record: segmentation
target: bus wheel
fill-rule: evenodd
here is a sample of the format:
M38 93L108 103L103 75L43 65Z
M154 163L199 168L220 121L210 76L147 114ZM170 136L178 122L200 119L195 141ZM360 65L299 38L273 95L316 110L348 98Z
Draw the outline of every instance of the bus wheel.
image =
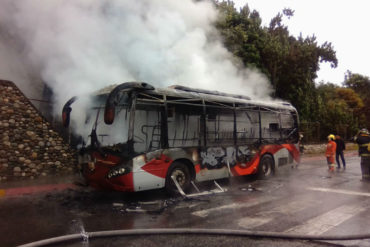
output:
M263 179L270 177L274 174L274 161L271 155L264 155L261 159L259 164L258 171L258 178Z
M176 180L182 189L184 191L185 191L189 188L191 179L189 170L187 166L182 163L174 161L168 171L166 178L165 184L165 188L167 192L173 195L175 195L179 194L179 192L176 186L171 177L173 176Z

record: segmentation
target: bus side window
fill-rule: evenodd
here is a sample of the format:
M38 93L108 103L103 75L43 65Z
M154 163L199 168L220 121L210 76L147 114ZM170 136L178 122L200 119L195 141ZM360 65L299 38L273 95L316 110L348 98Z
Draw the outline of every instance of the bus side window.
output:
M298 133L297 124L295 123L294 116L289 112L287 113L281 113L281 117L280 115L281 121L281 128L282 136L283 140L294 142L297 142L298 140Z
M237 111L236 112L236 126L237 144L240 145L251 144L259 140L259 119L258 112L254 111L245 111L239 110Z
M234 115L233 110L229 109L222 109L214 107L208 107L206 117L206 126L207 146L228 146L234 144Z
M261 112L261 118L262 138L266 141L271 142L275 142L281 140L280 127L280 120L279 113L277 112L270 112L264 111L266 112Z
M160 148L160 143L161 129L160 122L161 116L160 111L160 107L156 106L151 106L149 107L145 105L138 105L135 113L134 136L134 150L138 153L152 151Z
M196 106L182 105L178 104L176 105L169 105L168 108L171 112L168 116L167 120L168 132L168 143L170 148L179 147L195 147L199 146L200 138L200 120L202 112L202 106Z
M269 126L269 131L274 132L275 131L279 131L279 124L277 123L270 123Z

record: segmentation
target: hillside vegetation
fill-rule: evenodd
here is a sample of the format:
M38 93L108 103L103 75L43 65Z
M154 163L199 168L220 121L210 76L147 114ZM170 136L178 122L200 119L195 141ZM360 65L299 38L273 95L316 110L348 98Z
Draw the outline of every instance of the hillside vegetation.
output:
M332 68L337 67L338 61L335 51L330 41L319 44L315 36L295 37L290 34L287 26L283 24L283 18L294 18L294 10L285 9L278 13L270 22L269 26L262 26L262 20L257 10L251 11L247 5L237 11L232 1L222 2L214 2L221 14L215 25L221 34L224 44L230 52L240 59L242 66L257 68L268 77L274 90L271 96L291 102L297 109L300 115L301 127L307 139L311 139L317 141L326 139L328 133L341 134L344 138L349 139L361 128L365 127L370 128L370 80L368 76L353 73L349 70L345 75L341 86L328 82L314 83L321 63L329 63Z

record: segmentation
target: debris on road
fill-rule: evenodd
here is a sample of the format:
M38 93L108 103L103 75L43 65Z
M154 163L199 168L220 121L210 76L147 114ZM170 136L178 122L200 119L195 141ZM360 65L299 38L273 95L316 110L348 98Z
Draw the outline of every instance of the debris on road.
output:
M248 192L256 191L260 191L260 189L254 187L250 184L249 183L248 187L243 187L239 189L242 191L250 191Z
M208 191L200 192L199 188L196 186L194 182L191 182L191 183L198 193L188 194L185 193L179 184L174 176L171 176L171 178L176 186L177 189L181 195L185 198L191 198L205 195L209 195L226 192L228 190L223 188L214 180L214 183L217 188L217 189L212 190Z
M118 209L122 212L131 213L159 213L163 212L164 209L176 203L174 200L170 199L171 200L166 200L162 201L158 200L154 201L142 202L135 202L127 204L121 203L114 203L112 204L114 208Z

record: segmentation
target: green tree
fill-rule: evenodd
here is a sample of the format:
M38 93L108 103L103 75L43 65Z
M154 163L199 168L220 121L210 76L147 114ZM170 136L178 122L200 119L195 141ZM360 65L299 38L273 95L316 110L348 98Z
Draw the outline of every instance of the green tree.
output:
M294 11L290 9L284 9L283 14L279 13L271 20L269 27L262 27L252 30L249 29L245 31L250 33L258 31L257 39L250 39L245 42L251 42L258 51L261 61L260 68L270 79L272 85L275 90L273 96L290 101L298 110L302 119L313 121L317 119L318 112L315 107L317 100L317 94L314 81L317 77L317 72L322 62L329 62L332 67L336 67L338 62L334 50L330 42L326 42L321 45L318 44L315 36L303 38L301 34L297 39L289 34L288 27L282 23L284 17L293 18Z
M347 117L348 102L343 99L339 100L340 97L333 86L317 88L314 81L317 77L317 72L320 68L320 63L325 62L330 63L331 67L335 68L338 62L336 57L336 53L331 43L325 42L322 44L318 44L315 36L304 37L301 35L297 38L289 34L288 27L283 24L283 18L294 18L294 11L290 9L285 9L271 20L269 26L265 27L260 26L262 22L259 13L255 10L251 11L247 4L237 12L232 1L224 1L220 2L216 1L216 5L221 13L219 20L215 23L220 33L226 48L242 61L245 66L257 67L268 76L275 91L273 96L291 102L297 109L300 115L300 119L307 122L324 121L322 117L329 121L331 119L338 118L337 120L343 122ZM329 98L325 95L331 93L333 97ZM340 114L335 114L336 110L340 111Z
M280 48L282 57L280 57L278 71L276 72L269 70L272 76L275 72L278 76L271 80L276 80L275 84L276 96L287 100L297 107L303 119L311 120L315 120L317 115L316 107L314 107L317 97L314 80L317 78L317 71L320 69L319 64L322 62L330 62L332 67L337 67L337 60L333 49L330 43L325 43L321 45L317 45L316 37L313 36L304 38L300 36L297 38L290 36L285 28L278 27L269 32L275 33L277 29L280 36L285 36L285 39L280 37L281 43ZM269 54L266 59L270 59Z
M237 12L232 1L215 2L221 16L215 24L221 35L225 47L243 62L244 66L251 67L256 67L264 71L263 65L261 64L260 49L264 33L260 26L261 24L261 19L258 12L256 11L251 12L247 4Z
M326 84L321 83L317 89L319 102L318 106L322 133L322 139L329 133L338 133L342 132L347 135L348 138L354 134L355 134L358 124L361 120L361 112L364 105L363 101L355 91L349 88L340 87L336 85L330 83Z
M280 13L270 21L270 25L266 30L266 35L264 41L264 45L261 49L262 59L263 63L266 68L271 81L272 85L275 90L273 95L281 97L278 93L278 84L281 72L289 52L289 33L287 27L282 25L282 17L283 17Z
M355 108L354 112L356 116L359 120L359 128L365 127L369 129L370 129L370 81L369 77L358 74L355 74L349 71L347 71L345 76L345 80L343 84L346 87L354 90L359 96L362 99L363 103L363 107L361 108Z

